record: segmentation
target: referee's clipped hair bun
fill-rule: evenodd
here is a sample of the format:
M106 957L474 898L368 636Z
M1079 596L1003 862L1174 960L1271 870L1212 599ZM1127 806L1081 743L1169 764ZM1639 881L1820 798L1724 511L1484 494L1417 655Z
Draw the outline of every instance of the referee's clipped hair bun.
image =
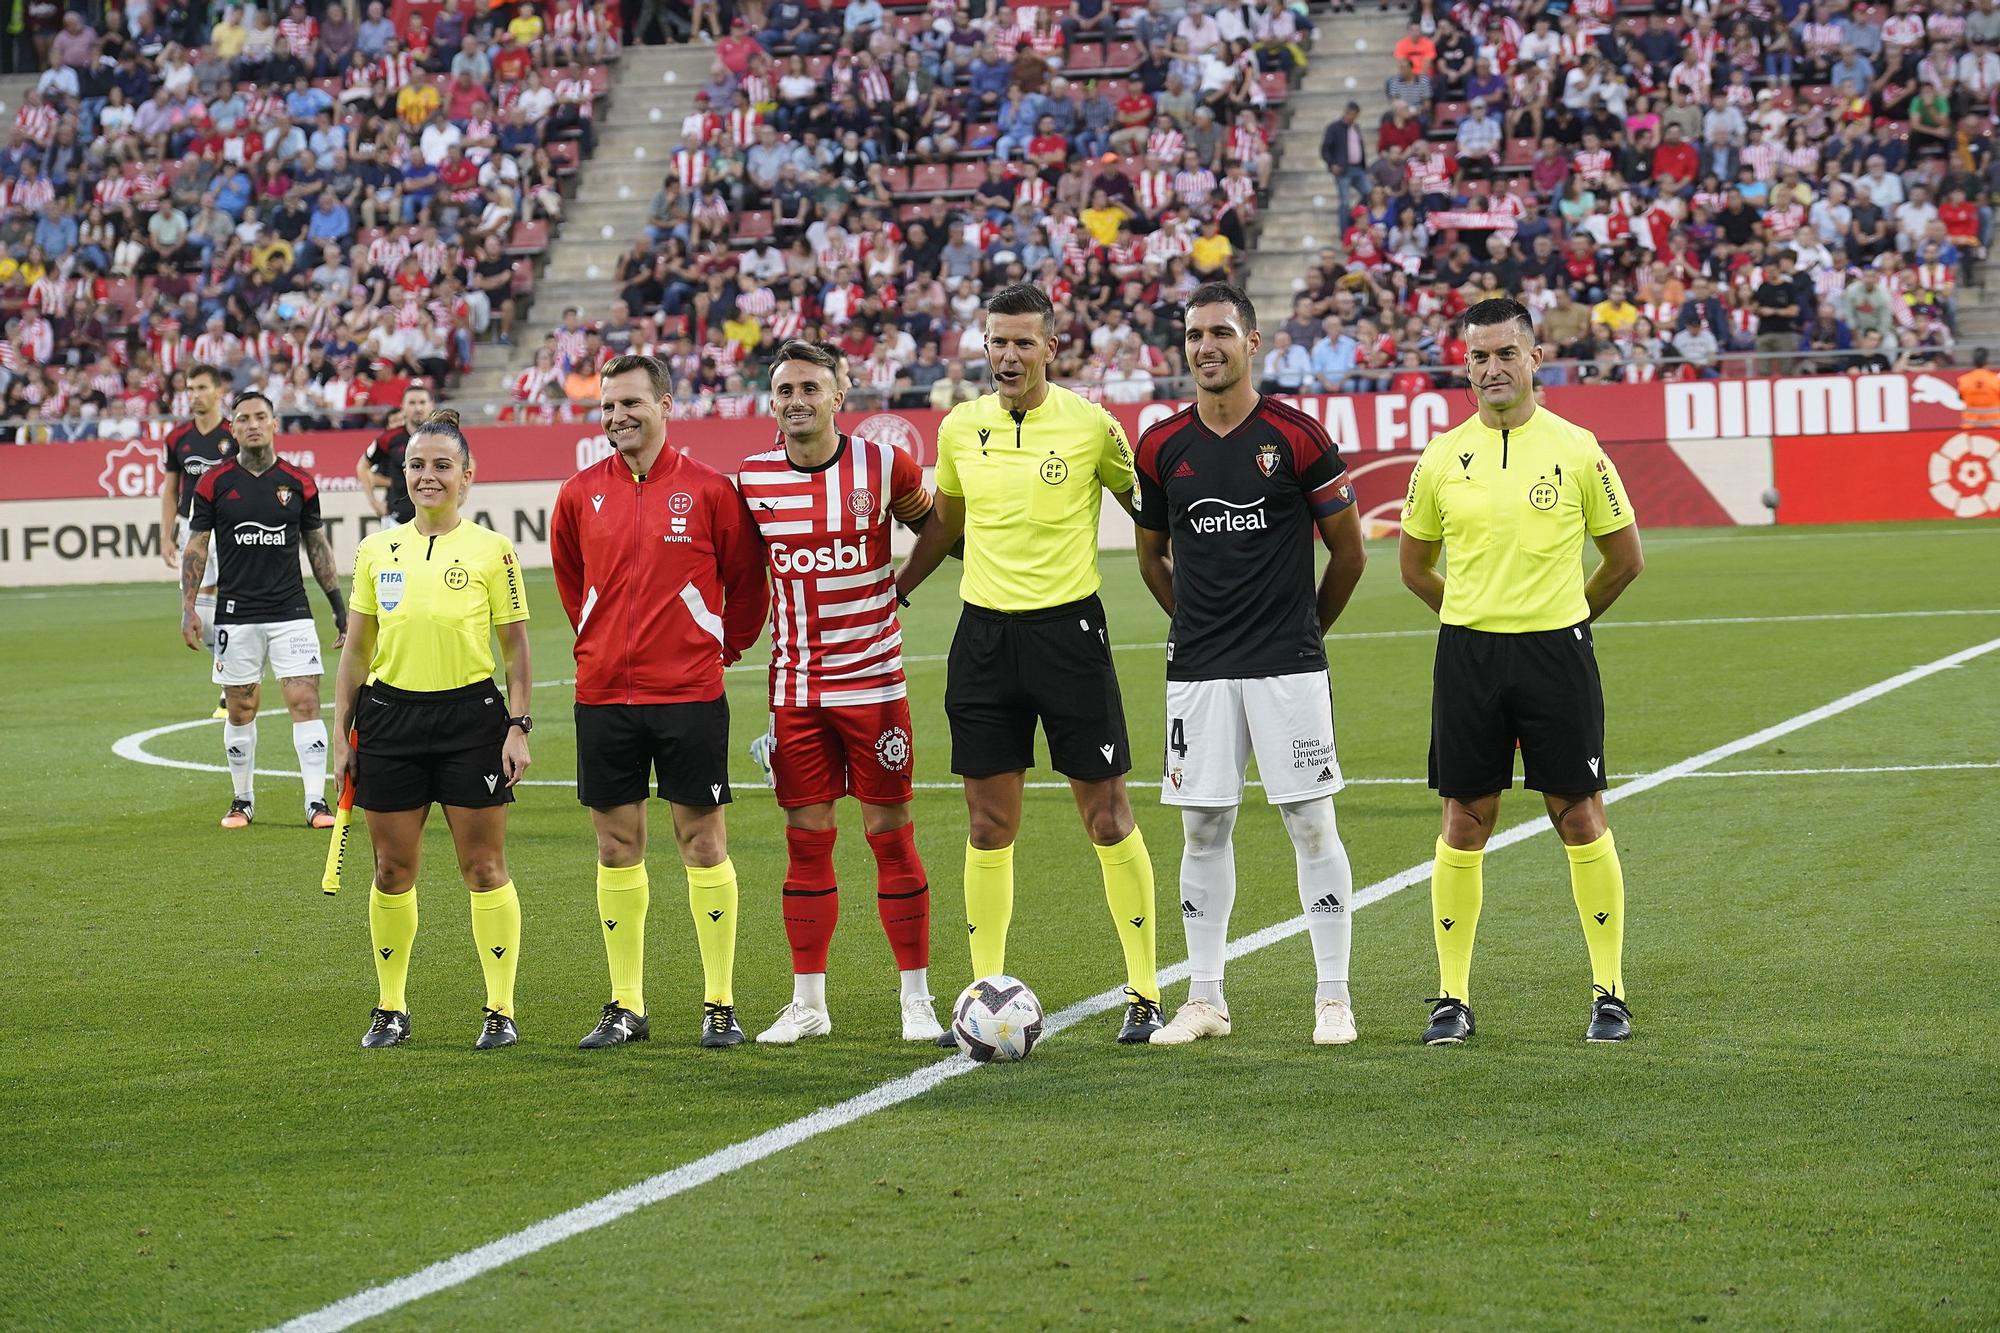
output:
M441 435L453 441L457 445L463 466L470 467L471 453L469 442L462 429L460 413L448 408L440 408L431 412L421 423L409 428L409 433L412 440L417 436L427 434Z

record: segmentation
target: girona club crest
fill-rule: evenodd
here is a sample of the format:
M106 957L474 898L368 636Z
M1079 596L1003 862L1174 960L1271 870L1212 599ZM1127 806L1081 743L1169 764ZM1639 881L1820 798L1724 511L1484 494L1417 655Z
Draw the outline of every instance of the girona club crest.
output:
M911 756L911 741L907 732L900 727L892 727L879 734L874 747L877 761L886 772L900 773L907 771Z
M876 509L876 498L872 491L858 488L850 491L846 502L849 513L858 518L868 518Z

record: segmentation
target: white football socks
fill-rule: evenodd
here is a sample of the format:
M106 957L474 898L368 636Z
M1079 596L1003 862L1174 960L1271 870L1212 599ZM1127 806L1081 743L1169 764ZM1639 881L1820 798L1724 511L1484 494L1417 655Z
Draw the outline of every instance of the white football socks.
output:
M223 730L226 763L231 776L236 800L253 800L257 730L254 722L240 726L225 722Z
M324 802L328 761L328 731L322 718L293 723L293 741L304 786L304 802L309 807L313 802Z
M826 973L802 974L794 973L794 1003L803 1004L822 1013L827 1012L826 988Z
M928 986L928 968L923 968L900 970L900 998L905 1000L914 997L928 998L930 994Z
M1305 914L1316 965L1317 979L1316 1000L1350 1001L1348 986L1352 921L1352 872L1349 858L1339 838L1331 796L1280 807L1283 821L1294 846L1300 901Z
M1180 875L1181 910L1190 966L1190 1000L1203 1000L1227 1012L1222 990L1224 959L1230 916L1236 894L1236 873L1232 836L1238 808L1183 808L1184 847Z

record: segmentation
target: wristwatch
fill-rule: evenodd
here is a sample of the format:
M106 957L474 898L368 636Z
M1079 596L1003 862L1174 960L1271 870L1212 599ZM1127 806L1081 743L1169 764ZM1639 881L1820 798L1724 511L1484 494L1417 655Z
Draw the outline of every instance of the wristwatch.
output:
M518 727L523 731L524 735L532 732L533 726L532 717L526 714L515 717L509 717L507 721L509 728Z

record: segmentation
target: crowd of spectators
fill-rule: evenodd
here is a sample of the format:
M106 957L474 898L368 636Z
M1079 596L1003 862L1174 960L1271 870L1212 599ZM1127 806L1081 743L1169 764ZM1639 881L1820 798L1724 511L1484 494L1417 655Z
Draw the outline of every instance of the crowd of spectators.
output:
M11 116L0 179L0 417L27 419L21 438L131 432L146 418L185 416L184 364L219 365L237 389L263 388L292 427L362 423L412 375L442 382L470 367L475 336L514 321L520 223L531 237L562 217L564 168L591 145L593 109L618 48L617 7L602 0L536 0L489 10L482 0L464 0L398 27L374 0L358 15L329 0L292 0L281 16L230 3L208 20L176 8L113 0L95 26L74 8L28 33L44 72Z
M1267 383L1316 391L1414 390L1452 382L1463 351L1450 334L1450 318L1486 292L1517 294L1535 313L1555 365L1545 379L1626 382L1753 373L1852 372L1950 363L1959 283L1991 244L1995 92L2000 89L2000 9L1990 0L1881 5L1797 0L1673 3L1621 14L1617 0L1577 0L1568 4L1419 0L1383 88L1391 110L1368 125L1355 104L1326 127L1321 151L1343 223L1339 246L1325 250L1301 283L1284 354L1266 359Z
M964 376L981 368L981 293L1007 281L1038 280L1057 298L1059 351L1051 373L1115 400L1145 401L1161 380L1181 373L1177 305L1201 280L1237 274L1249 227L1274 166L1275 111L1305 61L1311 31L1303 3L1082 0L1008 6L945 0L893 11L872 0L837 5L771 0L720 30L710 75L678 135L644 229L615 267L620 300L600 322L575 315L543 339L515 381L507 415L522 420L589 413L595 356L629 348L661 355L674 370L677 414L743 416L758 410L769 357L782 339L804 335L838 343L851 361L854 405L948 405L975 392Z

